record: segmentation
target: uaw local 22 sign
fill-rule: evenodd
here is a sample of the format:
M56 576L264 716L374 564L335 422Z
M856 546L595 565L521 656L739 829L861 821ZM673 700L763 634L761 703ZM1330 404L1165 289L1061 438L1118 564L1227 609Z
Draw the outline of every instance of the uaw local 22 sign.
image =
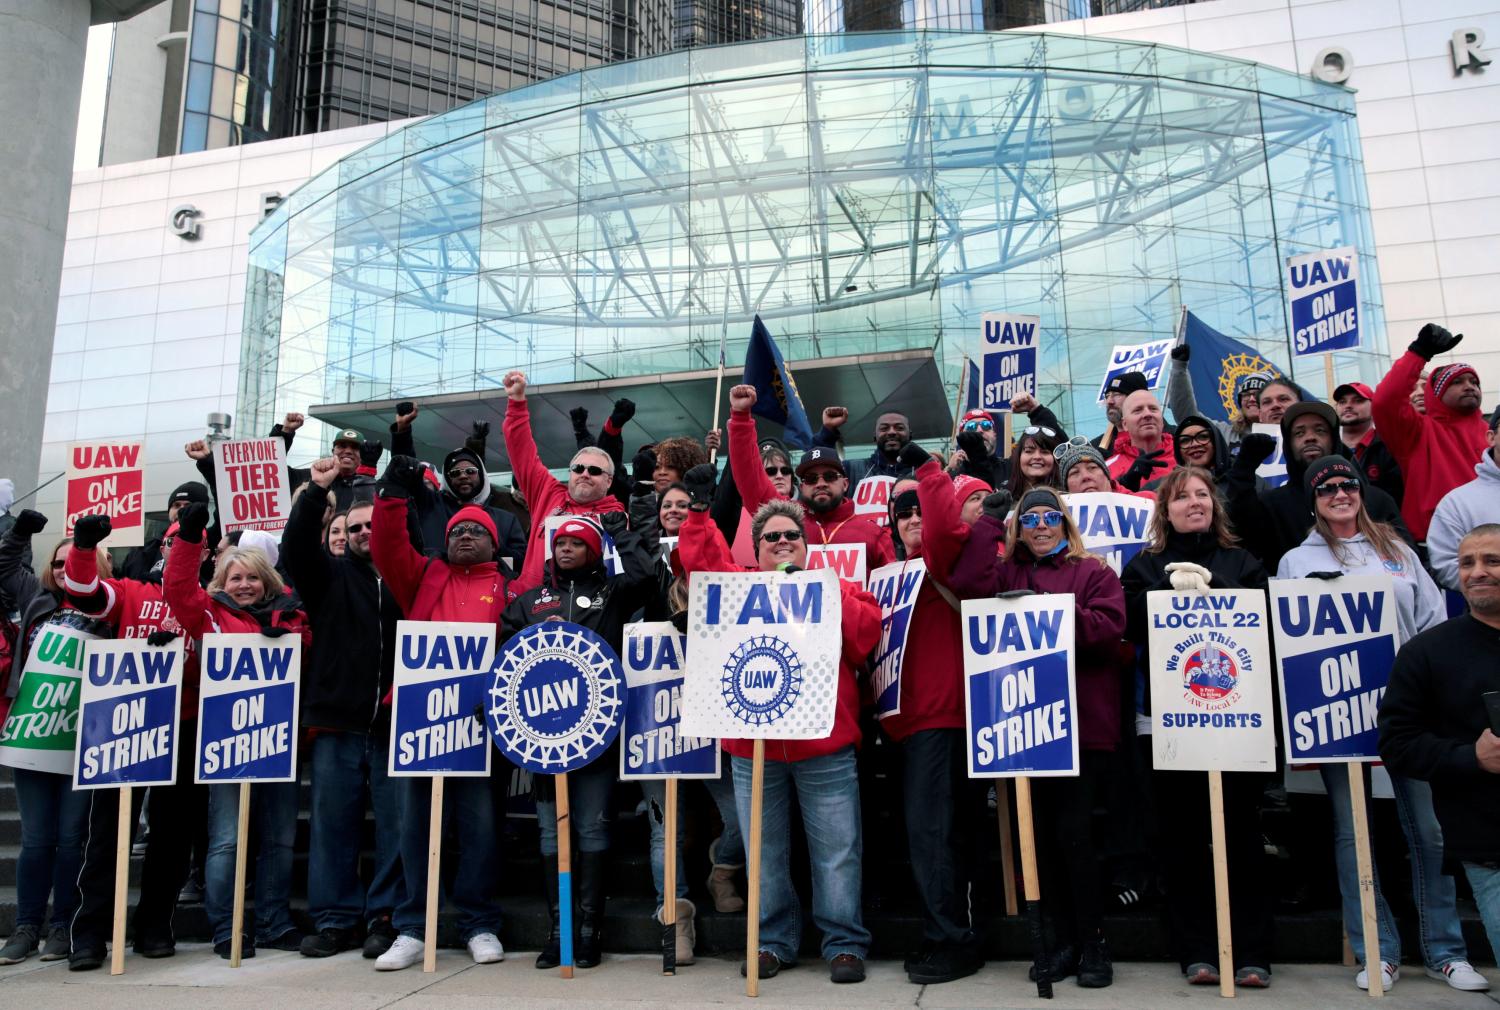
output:
M624 669L626 692L620 771L620 779L717 778L720 773L720 746L715 738L685 736L680 730L684 672L686 668L686 638L669 622L640 622L626 625L624 636Z
M1207 593L1154 591L1147 594L1154 768L1168 770L1265 771L1275 767L1271 661L1266 628L1265 593L1255 590L1214 590Z
M275 638L252 634L211 634L203 636L195 783L240 781L289 782L297 781L298 708L302 639L294 633Z
M1074 518L1088 551L1106 562L1117 575L1151 539L1150 527L1155 507L1155 499L1110 492L1091 492L1064 495L1063 499Z
M686 675L681 732L691 736L779 739L820 739L832 733L836 708L841 644L841 597L837 577L827 568L795 573L694 573L690 587L689 653L693 661Z
M1073 656L1075 605L1073 594L1047 594L1012 600L964 600L962 606L969 777L1066 776L1078 774L1078 737L1076 729L1075 676Z
M1281 705L1288 762L1378 761L1377 715L1395 657L1398 637L1392 579L1388 576L1346 576L1335 580L1293 579L1270 581L1275 643L1281 678Z
M460 622L399 621L397 626L389 766L389 774L397 776L437 775L478 776L490 774L490 749L481 716L494 656L496 625Z
M619 659L612 647L594 631L571 622L547 621L526 627L509 639L496 656L488 699L488 725L495 742L510 761L535 773L554 774L576 771L598 758L619 734L625 691Z

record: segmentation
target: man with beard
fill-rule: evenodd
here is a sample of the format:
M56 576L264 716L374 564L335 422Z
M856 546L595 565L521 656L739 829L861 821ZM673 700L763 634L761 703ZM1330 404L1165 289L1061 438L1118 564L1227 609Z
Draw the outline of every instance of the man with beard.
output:
M1333 399L1339 420L1340 438L1369 483L1387 492L1400 506L1404 499L1404 483L1399 465L1374 426L1373 419L1373 390L1364 383L1355 382L1340 385L1333 391Z
M824 446L815 446L803 456L795 471L800 484L801 502L806 510L806 527L810 546L833 544L864 544L866 548L866 572L895 560L893 546L888 534L872 520L855 516L853 502L848 498L849 482L843 463L835 450ZM777 491L762 467L755 422L749 411L758 398L755 386L738 384L730 390L729 452L733 475L745 507L752 515L767 501L787 497Z
M1402 470L1407 486L1401 510L1413 534L1425 542L1434 509L1450 490L1470 480L1473 465L1487 448L1487 426L1480 409L1480 384L1474 367L1460 362L1433 368L1425 386L1425 414L1417 412L1408 395L1423 366L1436 354L1450 352L1463 338L1434 323L1426 324L1403 356L1397 360L1376 389L1373 404L1373 419Z
M1134 392L1148 390L1150 385L1143 372L1125 372L1111 378L1106 386L1103 402L1109 427L1106 432L1095 438L1092 443L1108 457L1115 452L1115 440L1123 429L1123 409L1126 398Z
M1500 522L1500 442L1497 438L1497 430L1500 426L1500 407L1490 417L1488 435L1490 447L1474 466L1474 479L1448 493L1440 502L1433 514L1427 543L1432 574L1439 584L1455 591L1459 590L1458 565L1458 546L1469 531L1480 525Z
M845 459L844 465L848 478L851 493L861 480L868 476L884 476L898 479L911 476L913 470L899 461L899 453L911 440L910 422L906 415L896 412L885 412L877 418L873 440L876 449L866 459ZM835 406L825 408L822 415L823 428L814 436L813 445L835 448L841 428L848 420L848 408Z

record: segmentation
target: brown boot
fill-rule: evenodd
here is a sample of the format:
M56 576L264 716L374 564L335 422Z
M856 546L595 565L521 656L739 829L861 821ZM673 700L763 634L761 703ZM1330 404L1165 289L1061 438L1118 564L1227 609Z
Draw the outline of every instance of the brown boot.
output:
M707 889L714 902L715 910L720 913L733 913L745 911L745 902L735 889L734 876L739 867L714 864L706 884Z
M694 950L696 939L696 935L694 918L696 913L695 905L690 900L678 898L676 902L675 935L675 961L678 966L691 965L695 962Z

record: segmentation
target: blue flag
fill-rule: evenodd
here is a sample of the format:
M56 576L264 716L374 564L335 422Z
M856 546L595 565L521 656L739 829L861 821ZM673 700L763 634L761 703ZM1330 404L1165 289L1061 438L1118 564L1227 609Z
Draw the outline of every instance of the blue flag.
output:
M752 409L752 414L783 425L785 444L798 449L808 449L812 443L812 431L794 379L770 333L757 314L754 321L752 334L746 353L742 382L757 389L757 400Z
M965 364L965 373L966 389L964 399L964 413L981 407L981 394L980 371L978 364L966 359Z
M1184 342L1193 349L1188 368L1198 408L1205 417L1227 422L1236 411L1235 392L1242 381L1255 373L1270 377L1287 378L1283 370L1263 357L1255 348L1217 332L1188 311L1185 316L1183 331ZM1296 385L1303 399L1316 399L1314 395Z

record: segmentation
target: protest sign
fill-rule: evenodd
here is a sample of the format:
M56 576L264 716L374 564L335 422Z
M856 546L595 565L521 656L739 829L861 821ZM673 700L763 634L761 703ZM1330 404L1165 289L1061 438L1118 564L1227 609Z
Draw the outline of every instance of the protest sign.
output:
M1393 584L1390 576L1344 576L1334 580L1301 579L1271 580L1270 587L1274 637L1281 681L1280 701L1288 762L1379 761L1377 715L1399 643Z
M883 566L870 574L869 590L881 607L881 642L875 653L874 668L871 678L877 719L900 713L900 678L915 606L926 575L925 560L915 559Z
M66 514L64 536L72 537L77 519L85 515L102 514L111 519L111 533L101 544L106 547L141 546L144 542L143 472L141 464L142 442L73 443L69 448L66 476Z
M1275 764L1270 658L1265 611L1265 594L1257 590L1213 590L1207 593L1160 591L1147 593L1154 768L1169 770L1272 771Z
M831 569L841 580L855 582L863 587L867 577L867 556L866 545L862 543L838 543L834 544L808 544L806 558L806 570L814 571L826 568Z
M1286 273L1294 357L1358 348L1361 343L1359 320L1360 292L1357 254L1353 246L1295 256L1287 259Z
M185 659L184 642L179 638L166 647L152 647L142 639L89 642L85 650L77 749L73 771L76 790L127 785L171 785L175 780L175 762L180 724L179 709Z
M964 600L962 608L969 777L1069 776L1078 774L1074 659L1073 655L1075 604L1072 594L1049 594L1010 600L994 599Z
M80 707L81 681L87 643L97 641L96 636L60 624L44 623L32 643L12 705L0 731L0 765L70 775L73 768Z
M495 625L457 622L399 621L397 627L389 765L390 776L443 775L478 776L489 774L490 751L481 716L495 651Z
M690 736L781 739L819 739L832 732L837 697L841 640L841 598L837 579L830 569L792 573L694 573L690 586L688 649L692 661L685 680L681 732Z
M252 634L207 634L203 638L198 717L198 747L195 763L195 782L200 784L222 782L292 782L297 780L298 721L302 639L295 633L273 638Z
M552 557L552 545L557 529L566 522L578 519L587 522L600 534L606 575L611 576L620 574L623 569L616 546L611 536L593 517L568 515L554 515L546 517L544 521L545 537L544 558L550 561Z
M1255 423L1251 426L1254 433L1270 436L1277 442L1274 452L1256 469L1256 475L1263 479L1268 488L1275 488L1286 484L1289 478L1285 448L1280 425Z
M716 738L684 736L680 731L682 689L686 659L686 638L669 622L642 622L625 625L623 665L626 691L620 770L620 779L717 778L720 773L720 746Z
M864 516L882 526L889 526L889 503L896 479L889 476L871 475L862 478L854 488L851 497L854 504L855 515Z
M1117 575L1151 539L1150 527L1155 508L1155 499L1113 492L1089 492L1063 495L1063 499L1080 531L1086 549L1106 562Z
M1175 337L1133 345L1117 345L1112 348L1108 367L1100 386L1097 402L1103 402L1110 379L1128 372L1140 372L1145 375L1149 390L1160 389L1166 374L1165 366L1171 349L1175 342Z
M213 447L216 481L216 492L221 528L225 534L248 530L276 531L285 527L290 512L290 494L284 440L279 437L216 442Z
M981 318L981 336L977 357L980 362L981 385L980 406L987 411L1009 411L1011 399L1024 394L1035 395L1037 390L1037 351L1040 320L1038 316L1001 313L984 313Z

